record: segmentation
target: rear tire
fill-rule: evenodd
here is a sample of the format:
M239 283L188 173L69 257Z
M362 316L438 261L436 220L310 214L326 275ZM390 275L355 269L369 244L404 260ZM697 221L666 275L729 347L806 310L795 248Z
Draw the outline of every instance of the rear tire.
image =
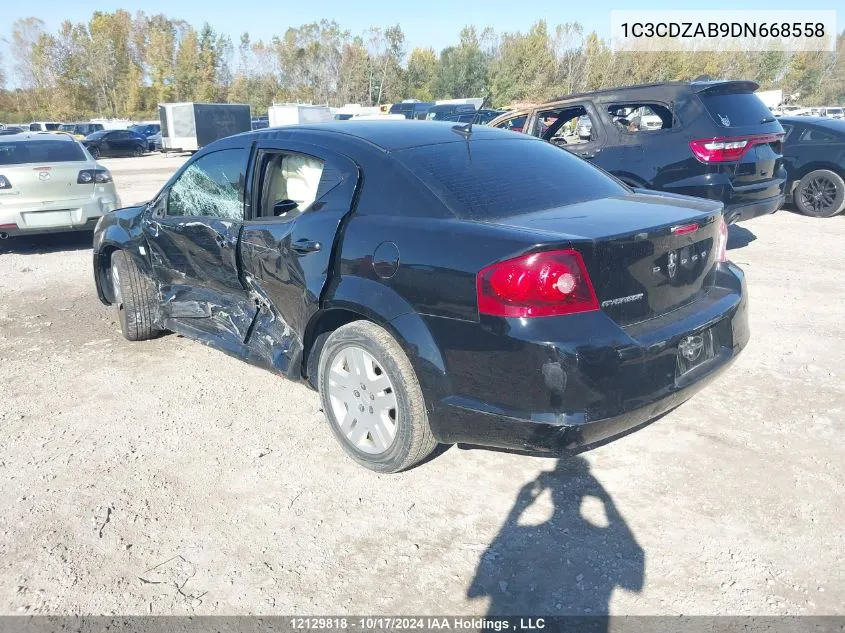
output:
M800 212L811 217L824 218L835 216L845 209L845 181L835 172L828 170L815 170L805 175L799 182L794 191L793 197L796 206Z
M95 146L93 147L88 148L88 150L91 155L95 160L100 158L101 154L101 152L99 148Z
M132 341L148 340L158 336L163 332L153 324L158 305L158 298L155 286L151 279L141 271L128 253L120 250L113 253L111 259L111 275L113 286L114 302L117 306L122 333L127 340Z
M399 343L384 329L368 321L356 321L336 329L327 339L320 355L318 385L323 408L333 432L346 453L362 466L378 472L393 473L408 469L426 458L437 445L429 424L423 395L412 365Z

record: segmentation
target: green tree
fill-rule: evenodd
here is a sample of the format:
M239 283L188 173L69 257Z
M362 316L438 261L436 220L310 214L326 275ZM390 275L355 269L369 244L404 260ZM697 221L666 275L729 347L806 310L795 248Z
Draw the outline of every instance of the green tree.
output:
M185 30L179 42L174 71L174 96L177 101L190 101L199 100L198 96L201 80L201 66L202 62L199 41L197 33L192 27L188 26Z
M460 34L460 44L456 47L450 47L443 50L437 67L437 75L435 83L435 90L438 96L449 98L463 98L474 97L487 94L488 78L488 67L487 58L481 48L478 36L475 28L471 26L463 28Z
M435 83L438 61L434 50L430 48L415 48L411 53L408 60L407 69L408 96L423 101L432 101L435 97Z

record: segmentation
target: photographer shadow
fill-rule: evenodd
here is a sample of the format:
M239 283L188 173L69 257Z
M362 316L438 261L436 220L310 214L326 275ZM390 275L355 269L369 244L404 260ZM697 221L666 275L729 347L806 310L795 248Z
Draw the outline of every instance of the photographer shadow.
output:
M645 555L608 493L590 472L589 464L582 456L559 458L553 471L545 471L521 489L512 509L496 537L481 557L472 583L467 592L467 598L489 597L488 615L565 615L606 616L614 589L618 587L634 592L642 591L645 568ZM605 618L600 617L590 622L589 631L606 630Z

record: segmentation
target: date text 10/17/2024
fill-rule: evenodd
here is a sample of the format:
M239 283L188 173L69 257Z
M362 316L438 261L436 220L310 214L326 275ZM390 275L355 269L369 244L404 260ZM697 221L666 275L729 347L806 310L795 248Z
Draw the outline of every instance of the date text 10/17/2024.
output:
M533 618L529 617L509 619L481 617L443 616L415 617L396 617L378 616L376 617L296 617L289 620L290 630L309 631L350 629L364 631L399 631L410 630L433 631L447 630L470 631L538 631L546 628L545 618Z

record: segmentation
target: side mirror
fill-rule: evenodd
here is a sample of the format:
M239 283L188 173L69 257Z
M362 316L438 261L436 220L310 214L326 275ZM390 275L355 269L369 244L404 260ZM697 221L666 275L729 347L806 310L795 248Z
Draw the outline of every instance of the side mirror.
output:
M277 217L283 216L292 211L296 210L299 206L297 202L289 199L285 199L280 201L275 202L273 208L273 215Z

